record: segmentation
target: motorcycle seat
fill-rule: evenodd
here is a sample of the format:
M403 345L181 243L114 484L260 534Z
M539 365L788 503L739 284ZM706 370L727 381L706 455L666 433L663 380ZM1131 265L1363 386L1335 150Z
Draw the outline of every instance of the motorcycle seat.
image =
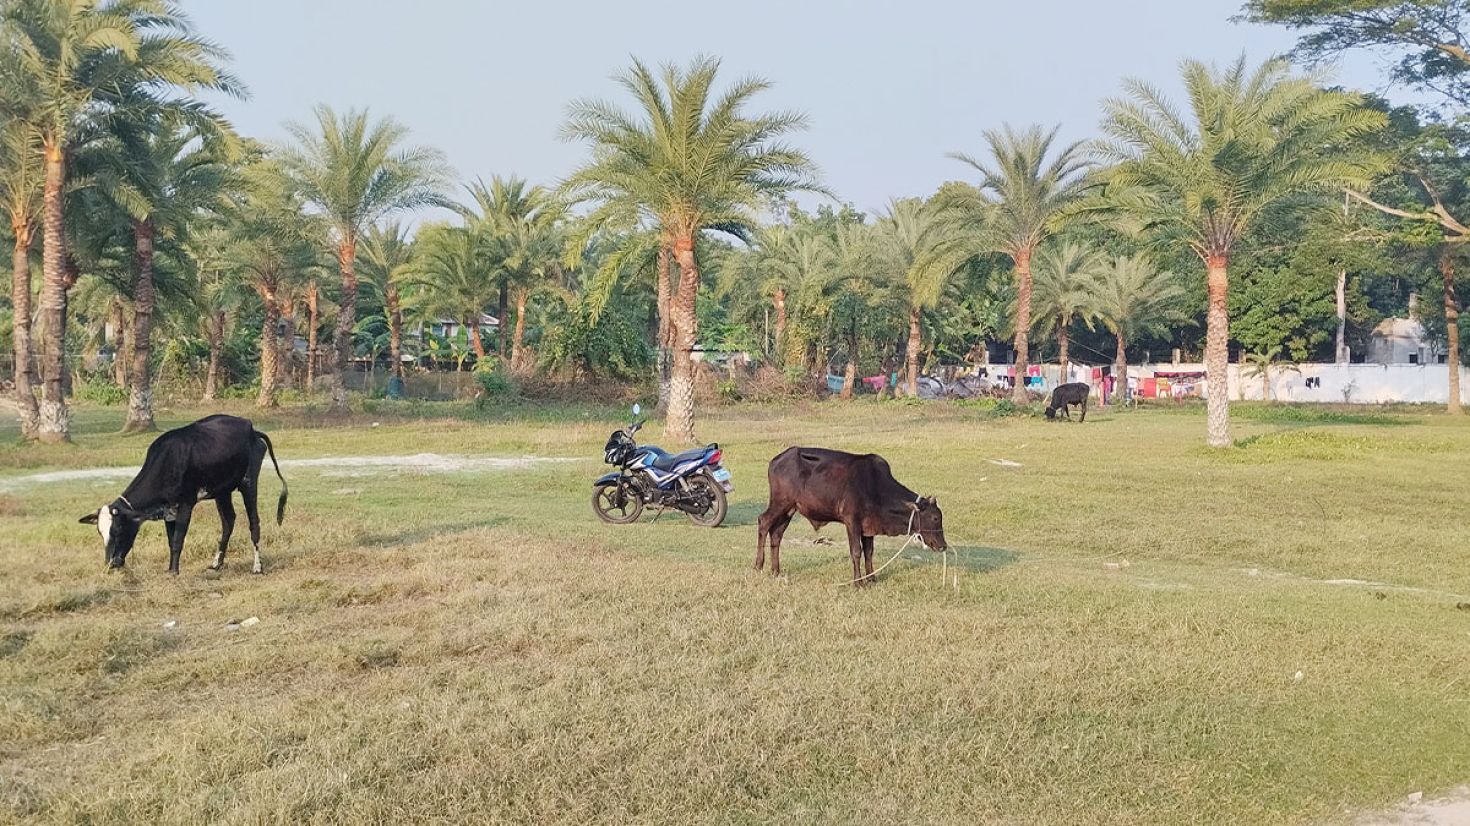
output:
M653 467L666 472L672 471L681 464L698 459L705 455L714 446L708 446L694 449L675 454L670 453L654 446L644 446L639 448L640 452L644 452L654 456Z

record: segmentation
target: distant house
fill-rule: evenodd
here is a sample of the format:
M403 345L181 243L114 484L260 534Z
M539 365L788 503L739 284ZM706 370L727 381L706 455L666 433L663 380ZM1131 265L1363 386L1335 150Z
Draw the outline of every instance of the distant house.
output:
M429 323L425 326L429 332L437 337L446 339L453 338L460 334L464 325L459 321L445 318L441 318ZM479 321L480 333L483 338L496 336L499 326L499 320L493 316L482 313Z
M1424 326L1417 318L1417 295L1410 295L1409 318L1386 318L1374 328L1369 337L1365 361L1372 364L1421 364L1444 363L1447 357L1430 338Z

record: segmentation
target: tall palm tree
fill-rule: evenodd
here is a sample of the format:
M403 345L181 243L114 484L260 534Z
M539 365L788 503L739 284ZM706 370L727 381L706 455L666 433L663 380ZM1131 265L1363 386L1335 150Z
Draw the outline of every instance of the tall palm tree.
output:
M588 226L625 225L636 215L659 227L661 248L669 250L680 277L671 290L670 311L673 356L665 437L673 441L694 442L694 364L691 357L697 335L696 299L701 278L694 251L698 234L707 228L741 233L757 225L757 209L796 189L815 190L814 167L805 154L779 143L779 137L804 127L806 118L793 112L750 116L744 112L753 97L770 86L765 80L743 79L717 97L712 92L720 61L702 56L686 68L668 65L657 75L638 60L618 80L640 105L637 117L607 102L583 100L575 102L564 130L567 137L592 144L591 160L572 173L563 185L572 200L595 203Z
M1101 268L1102 263L1098 255L1079 243L1068 241L1061 244L1044 246L1038 255L1033 296L1036 324L1050 329L1056 334L1063 383L1067 380L1069 364L1070 332L1073 322L1090 318L1095 303L1092 288L1092 280Z
M25 86L34 104L30 121L38 131L43 170L43 283L40 314L45 331L38 436L46 442L68 441L70 424L63 392L66 292L71 281L65 249L63 196L67 181L67 163L78 129L119 105L116 95L123 90L148 94L159 100L176 97L176 91L214 90L243 95L243 88L222 67L228 56L218 46L198 36L174 3L167 0L11 0L0 7L0 49L14 65L7 73L8 82Z
M496 298L503 278L497 271L498 262L487 254L487 249L473 228L440 224L423 228L416 244L417 254L409 277L412 283L422 290L422 310L443 317L458 319L465 328L476 358L482 360L488 355L480 331L480 317Z
M193 227L184 244L187 258L192 266L193 283L191 294L199 325L208 345L208 359L202 400L209 401L216 399L220 388L223 349L230 319L238 313L245 303L248 288L230 262L231 229L221 217L211 216Z
M772 354L781 364L789 366L801 355L788 337L789 322L796 293L805 284L833 277L836 264L836 251L833 240L816 226L810 224L801 226L775 225L762 228L755 236L753 249L741 260L741 265L728 268L725 290L733 294L737 285L749 288L773 314Z
M510 366L518 371L526 368L524 348L526 307L530 297L544 285L548 285L561 270L561 262L564 257L564 236L561 225L565 212L549 191L517 177L503 178L495 176L489 185L479 180L469 188L479 210L476 226L482 242L490 247L490 254L499 261L501 274L499 310L501 318L499 337L502 357L510 350ZM507 323L508 303L514 306L516 320L513 331Z
M132 287L133 309L131 365L129 373L129 400L124 432L153 431L151 358L156 295L155 258L159 242L179 245L206 211L223 209L232 171L231 162L238 149L238 138L222 119L200 106L158 108L145 99L111 119L108 135L93 142L77 159L77 164L128 224L132 240Z
M906 285L908 296L908 334L905 346L905 379L908 396L916 398L918 394L919 362L922 349L922 317L924 311L935 307L943 296L950 277L968 260L980 252L971 233L962 231L955 222L946 220L938 208L917 199L904 199L893 202L876 226L877 260L890 269L894 278Z
M382 226L375 225L370 228L360 251L360 264L365 280L382 298L389 335L390 372L393 377L402 378L402 336L404 313L402 287L411 276L415 265L415 248L408 235L408 230L396 221Z
M1139 254L1119 258L1093 271L1087 283L1091 298L1091 311L1115 337L1114 392L1122 399L1127 390L1127 365L1126 348L1131 340L1141 334L1165 332L1169 327L1188 322L1188 317L1179 307L1186 294L1172 273L1159 271L1147 255Z
M1114 165L1106 174L1106 192L1096 206L1130 220L1157 240L1187 243L1205 264L1208 296L1206 366L1209 391L1207 441L1214 448L1231 445L1226 374L1228 363L1228 270L1234 246L1275 206L1294 195L1365 186L1384 165L1380 158L1359 147L1358 138L1384 127L1384 115L1363 107L1360 96L1322 89L1314 77L1293 75L1283 61L1269 61L1251 70L1243 57L1222 70L1197 61L1185 61L1182 72L1190 107L1186 117L1146 82L1128 81L1126 98L1107 101L1103 129L1109 138L1099 146L1098 156Z
M940 205L949 208L979 228L990 250L1010 256L1015 266L1016 296L1014 344L1016 377L1012 399L1018 402L1026 400L1024 377L1029 363L1029 335L1032 307L1032 261L1040 245L1058 230L1069 209L1088 189L1090 165L1081 143L1073 143L1052 152L1058 129L1047 130L1035 125L1019 131L1006 124L1002 129L984 132L989 158L984 161L963 153L953 153L949 156L968 164L981 174L977 188L948 187L940 192Z
M351 356L356 314L358 283L356 271L357 245L368 228L391 214L447 204L443 195L450 175L443 155L436 149L403 146L409 131L391 118L371 120L368 111L352 110L340 114L325 105L315 108L315 128L296 123L287 124L295 144L282 149L279 157L306 202L321 212L330 227L341 283L335 335L332 386L332 408L340 412L347 410L345 374Z
M32 283L31 256L41 212L42 172L39 149L39 133L24 120L7 120L0 128L0 199L9 222L13 240L11 273L13 318L12 351L15 366L14 379L22 436L28 440L36 437L38 422L38 407L33 385L31 331L32 325Z
M303 213L304 204L278 163L268 158L251 162L242 172L243 185L229 222L233 235L226 254L229 264L258 295L263 307L262 331L260 342L260 389L256 403L263 408L276 407L284 357L280 328L283 316L293 304L296 285L319 266L318 245L326 234L315 217Z

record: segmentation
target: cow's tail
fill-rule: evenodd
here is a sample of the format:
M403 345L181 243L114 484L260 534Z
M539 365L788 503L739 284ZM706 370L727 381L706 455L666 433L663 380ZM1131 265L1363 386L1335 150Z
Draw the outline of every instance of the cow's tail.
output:
M286 481L281 473L273 448L272 442L264 432L254 431L254 435L263 441L266 446L274 468L282 486L278 500L277 515L278 526L283 523L285 509L288 497L288 489Z

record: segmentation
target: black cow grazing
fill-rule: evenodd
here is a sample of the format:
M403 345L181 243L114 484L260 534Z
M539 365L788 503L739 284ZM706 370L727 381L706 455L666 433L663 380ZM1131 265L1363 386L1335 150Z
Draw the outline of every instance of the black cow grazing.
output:
M96 526L105 542L105 560L111 568L121 568L134 544L142 521L164 519L170 549L169 572L178 575L180 557L196 502L214 498L221 519L222 535L211 570L221 568L236 517L230 495L238 489L244 502L254 549L253 573L261 574L260 527L257 505L258 479L264 458L268 452L282 484L277 510L277 523L282 523L288 492L268 436L256 430L248 419L216 414L159 436L148 448L142 468L118 499L79 520Z
M819 530L827 523L842 522L847 530L854 585L862 586L873 581L873 540L876 535L895 536L916 533L927 547L941 551L948 548L944 535L941 512L935 499L922 497L896 481L886 460L875 454L859 455L827 449L792 447L772 459L768 470L770 505L759 518L758 549L754 566L758 571L764 567L766 540L770 537L772 575L780 574L780 546L785 530L796 513L802 514Z
M1080 421L1085 422L1088 401L1090 394L1090 385L1079 382L1062 384L1054 389L1049 403L1045 411L1046 418L1050 420L1055 419L1059 410L1063 417L1070 420L1069 405L1079 405L1081 414Z

